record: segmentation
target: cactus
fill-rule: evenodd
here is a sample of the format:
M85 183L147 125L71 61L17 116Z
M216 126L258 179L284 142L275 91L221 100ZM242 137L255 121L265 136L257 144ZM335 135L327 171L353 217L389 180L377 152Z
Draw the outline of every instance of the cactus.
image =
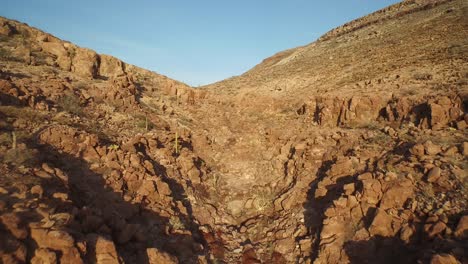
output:
M179 154L180 151L178 139L178 133L176 130L175 137L174 150L175 154Z
M17 141L16 134L13 130L12 135L12 149L16 149L17 147Z

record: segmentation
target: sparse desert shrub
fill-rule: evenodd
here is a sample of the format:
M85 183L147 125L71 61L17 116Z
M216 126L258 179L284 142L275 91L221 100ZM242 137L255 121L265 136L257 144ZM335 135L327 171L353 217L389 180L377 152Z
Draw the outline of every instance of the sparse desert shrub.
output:
M146 116L137 116L136 119L136 127L140 129L142 129L146 131L149 131L155 128L154 122L153 124Z
M0 47L0 59L6 60L10 60L12 55L10 51L4 48Z
M417 80L432 80L432 74L426 73L415 73L413 76L414 79Z
M179 217L175 216L171 216L169 220L169 224L172 229L174 230L178 230L185 229L185 225L184 224L180 219Z
M377 121L373 120L358 122L360 121L351 120L353 121L347 122L344 126L345 128L350 129L362 129L375 130L379 130L379 124Z
M263 190L258 193L257 194L253 203L256 209L261 212L265 211L274 204L273 203L274 196L272 192L267 190Z
M107 148L110 150L118 150L119 148L120 147L116 144L112 144Z
M76 50L73 48L69 50L69 55L72 60L76 55Z
M3 157L3 162L8 163L14 164L17 166L29 166L29 167L34 165L37 163L36 152L36 151L26 148L12 148L5 153Z
M76 89L81 90L86 88L87 87L87 83L83 81L79 81L79 82L74 83L73 87Z
M174 152L177 156L180 153L181 147L179 143L179 138L177 130L175 134L174 147Z
M78 96L75 95L71 93L69 93L61 97L58 101L58 106L63 110L72 114L79 115L81 115L83 111Z
M368 143L372 145L385 146L391 143L392 139L390 136L380 131L377 131L377 133L374 137L367 139Z
M8 133L0 133L0 145L5 145L10 146L12 143L12 139L10 134Z
M27 107L7 106L0 106L0 113L3 113L5 116L10 117L27 120L27 121L41 123L43 122L45 118L45 114Z
M427 199L430 199L434 197L435 195L432 185L433 184L424 184L420 187L421 195Z

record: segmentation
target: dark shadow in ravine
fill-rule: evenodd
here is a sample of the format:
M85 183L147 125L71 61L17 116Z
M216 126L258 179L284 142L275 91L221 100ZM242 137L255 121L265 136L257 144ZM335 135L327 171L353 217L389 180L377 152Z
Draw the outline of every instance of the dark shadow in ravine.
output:
M320 233L322 227L323 217L324 210L328 207L330 202L334 200L335 192L332 191L327 193L326 197L318 198L320 199L315 198L315 194L318 187L318 183L326 177L326 173L330 168L333 164L333 160L329 160L323 162L317 173L317 178L310 184L310 188L307 194L307 200L304 206L304 217L305 225L313 239L311 258L312 260L317 258L318 252L318 246L319 241L318 237Z
M435 254L450 254L460 260L464 259L466 261L465 251L467 253L468 247L463 241L459 241L452 239L445 239L441 237L430 238L413 236L408 243L397 237L385 237L377 235L367 240L355 241L349 241L344 244L344 248L346 253L349 258L351 264L356 264L377 263L388 264L399 263L404 264L423 263L430 263L431 257ZM458 252L453 251L454 248L459 248Z
M69 227L75 237L79 237L87 233L94 233L107 237L111 236L116 245L118 253L126 263L148 263L146 248L156 248L178 258L181 263L197 263L198 256L207 254L194 247L196 243L207 244L198 236L179 233L169 233L165 231L169 225L169 217L164 217L153 211L145 208L144 204L134 203L124 200L121 193L114 192L111 188L106 186L104 175L97 173L90 169L90 165L82 159L59 151L50 145L42 145L38 147L44 160L67 173L69 177L67 187L74 205L82 210L76 219L80 222L84 223L91 214L103 219L105 224L95 229L81 230L72 229L76 226ZM117 241L122 240L122 232L127 224L137 224L139 231L129 241L118 243ZM184 190L181 186L179 190L174 190L176 196L184 196L179 193ZM195 223L187 223L189 227L196 228ZM160 174L162 168L155 168ZM90 258L91 263L95 260ZM172 186L177 184L172 182Z
M2 92L0 92L0 106L15 106L26 105L23 103L17 98L13 96L6 94Z
M13 77L14 78L22 79L26 78L30 78L31 76L21 73L16 73L5 70L0 70L0 79L5 79Z
M401 239L394 237L389 237L375 236L368 240L356 241L349 241L345 243L344 248L350 260L350 264L364 264L368 263L370 264L375 263L390 264L395 263L408 264L417 263L417 250L407 245Z

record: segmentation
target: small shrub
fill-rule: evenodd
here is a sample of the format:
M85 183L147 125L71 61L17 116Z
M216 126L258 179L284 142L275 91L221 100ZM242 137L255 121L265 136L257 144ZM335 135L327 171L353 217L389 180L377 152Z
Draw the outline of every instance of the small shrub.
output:
M435 197L435 193L433 189L432 184L424 184L420 187L421 195L427 199Z
M179 143L179 138L177 130L175 134L174 148L174 152L177 156L180 153L181 147Z
M273 198L274 198L273 194L269 191L263 190L265 191L260 191L255 198L254 205L257 210L261 212L265 211L270 207L273 205Z
M0 59L9 60L13 59L12 58L12 53L8 50L4 48L0 47Z
M119 148L119 146L115 144L111 144L108 148L110 150L118 150Z
M12 138L10 134L8 133L1 133L0 136L0 145L5 145L10 146L12 143Z
M69 50L69 55L72 60L76 55L76 50L72 48L72 49Z
M22 166L27 166L31 167L37 163L36 154L34 150L26 148L22 148L24 149L11 149L7 151L3 157L3 161L6 163L10 163L19 166L24 165Z
M154 122L153 124L146 116L137 116L136 125L137 128L145 130L145 131L149 131L155 128Z
M75 83L73 87L76 89L81 90L86 88L87 87L87 83L83 81L78 81L80 82Z
M185 229L185 225L184 224L180 219L179 217L175 216L171 216L169 220L169 224L172 229L175 230L180 230Z
M43 122L45 118L45 114L42 112L37 111L32 109L28 107L8 106L0 106L0 113L3 113L5 116L10 117L27 120L28 121L37 123L41 123Z
M81 115L83 111L80 102L79 98L75 95L71 93L65 95L58 100L58 106L63 110L72 114L79 115Z
M417 80L432 80L432 74L424 73L415 73L413 76L414 79Z

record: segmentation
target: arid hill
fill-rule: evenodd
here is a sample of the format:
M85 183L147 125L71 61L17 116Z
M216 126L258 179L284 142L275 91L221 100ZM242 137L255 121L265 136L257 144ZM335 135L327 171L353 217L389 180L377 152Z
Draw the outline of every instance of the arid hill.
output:
M401 2L332 30L311 44L277 53L242 75L196 89L166 77L62 40L20 22L0 17L0 255L2 263L362 263L468 263L468 113L468 3L462 0L414 1Z

